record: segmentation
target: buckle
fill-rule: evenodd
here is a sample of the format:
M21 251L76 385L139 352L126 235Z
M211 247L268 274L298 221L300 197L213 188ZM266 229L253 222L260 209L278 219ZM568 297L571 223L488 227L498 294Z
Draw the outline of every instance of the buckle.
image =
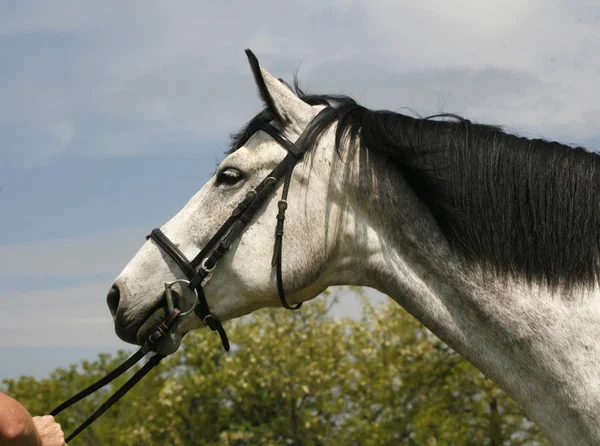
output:
M210 268L207 267L206 264L209 259L207 256L201 263L200 268L207 273L209 273L213 271L216 266L216 263Z
M207 314L209 315L204 316L203 321L212 331L217 331L220 324L220 322L211 314Z

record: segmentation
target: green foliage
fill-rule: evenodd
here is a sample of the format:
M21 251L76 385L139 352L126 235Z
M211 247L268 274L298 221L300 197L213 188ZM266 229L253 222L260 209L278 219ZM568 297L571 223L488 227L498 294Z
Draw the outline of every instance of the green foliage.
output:
M505 394L393 302L373 308L363 298L363 315L361 321L333 319L326 309L336 297L330 295L313 301L299 312L288 312L280 309L264 310L229 324L228 331L234 345L232 353L223 353L214 334L204 330L188 334L183 351L165 360L122 400L76 440L77 444L96 445L382 445L547 445L537 429ZM121 352L115 357L100 355L97 360L54 371L48 379L36 380L30 377L4 381L5 391L23 403L32 413L42 414L109 371L125 359L126 353ZM105 399L112 386L57 417L68 433ZM361 293L360 289L345 289L342 294ZM114 386L120 386L127 377L123 377Z

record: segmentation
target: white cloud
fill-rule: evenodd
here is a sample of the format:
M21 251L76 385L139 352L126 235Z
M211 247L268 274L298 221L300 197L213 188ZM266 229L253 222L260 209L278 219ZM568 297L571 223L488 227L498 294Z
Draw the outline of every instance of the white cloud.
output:
M106 283L91 283L82 286L30 292L0 295L0 324L4 333L0 340L0 345L11 346L68 346L129 347L114 334L112 318L107 307L105 297L107 289ZM359 298L353 294L347 294L342 291L339 295L339 302L332 307L332 315L337 318L348 317L359 318L361 306ZM367 295L373 304L389 299L375 290L367 290Z
M135 253L144 241L144 230L135 228L125 228L76 237L31 242L0 246L0 278L3 284L4 291L0 287L0 325L3 331L0 345L126 347L124 343L115 335L111 316L106 303L106 294L113 280ZM81 285L53 287L49 284L42 287L33 285L31 276L41 275L43 279L65 276L83 276L85 282Z
M3 5L0 17L0 36L14 36L28 33L57 32L82 29L95 23L102 10L97 4L88 2L83 8L81 2L75 1L56 0L36 2L31 2L26 0Z
M113 280L143 242L144 230L135 228L127 228L75 237L31 242L0 246L0 275L3 285L0 289L0 322L3 332L0 345L65 346L125 346L114 333L112 318L106 304L106 294ZM60 277L74 277L81 277L82 285L52 287Z
M134 232L137 240L138 231L126 231L68 239L15 245L0 248L0 268L6 276L3 280L22 281L24 291L0 292L0 325L3 331L0 344L6 346L47 346L128 347L114 333L113 322L106 304L105 296L113 277L126 263L133 254L133 243L125 241L128 232ZM56 288L45 287L40 290L26 291L27 284L18 274L42 273L50 275L98 272L108 272L112 275L99 281L95 279L82 285ZM360 317L360 300L355 296L341 292L339 302L331 308L334 317ZM374 290L368 290L367 294L372 302L379 302L388 298ZM29 265L29 270L23 269Z
M3 335L0 339L0 345L71 346L126 346L114 333L112 318L106 304L105 298L107 287L105 283L94 283L78 287L5 295L0 295L0 323L2 327Z
M373 0L362 10L370 22L371 28L383 45L377 51L403 58L405 66L430 67L466 66L472 68L492 66L523 69L546 73L556 63L578 60L586 65L594 62L583 58L589 54L596 62L600 60L600 55L590 53L590 47L584 43L593 36L598 36L600 7L597 2L588 1L570 2L559 0L506 0L501 3L477 0L461 0L453 2L440 2L436 0L425 0L417 2L389 0Z
M106 280L111 280L126 264L144 242L145 230L140 228L124 228L115 230L75 237L20 243L0 246L0 277L4 280L20 280L22 276L39 275L84 275L105 276ZM103 293L104 296L110 284L107 284Z
M458 2L367 0L304 4L263 1L238 4L234 13L229 4L186 1L175 5L159 2L45 2L43 7L19 6L0 8L0 37L15 43L6 52L9 67L0 84L0 131L10 135L2 149L12 159L30 162L60 156L92 157L123 156L152 152L198 151L199 142L222 142L260 107L242 50L250 45L268 69L288 79L297 66L312 82L311 73L319 73L318 85L327 85L330 92L352 91L363 102L392 109L423 104L431 110L450 93L447 110L463 112L470 118L564 138L588 140L599 137L593 117L599 111L600 91L596 87L600 56L596 50L600 33L599 6L592 1L540 0L493 2L462 0ZM419 92L423 98L395 92ZM523 89L523 79L533 82ZM435 77L435 91L430 88ZM369 78L369 84L358 83Z
M131 228L70 238L16 244L0 247L0 277L6 285L10 281L10 292L0 290L0 324L4 333L0 340L0 345L11 346L72 346L127 347L115 334L111 315L106 304L106 294L114 278L136 252L143 239L140 239L141 230ZM92 275L84 284L75 286L63 286L56 288L45 286L33 291L29 289L28 276L37 274L48 277L66 275ZM331 310L335 317L360 317L360 300L355 295L342 292L338 303ZM379 302L387 298L374 290L368 290L367 294L373 302Z

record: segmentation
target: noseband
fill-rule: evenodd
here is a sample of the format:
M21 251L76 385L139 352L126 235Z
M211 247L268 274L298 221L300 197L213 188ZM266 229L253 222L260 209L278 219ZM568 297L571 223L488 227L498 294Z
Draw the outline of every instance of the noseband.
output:
M113 381L136 364L148 353L155 349L157 344L169 333L178 318L193 312L212 330L219 333L225 351L230 349L229 341L220 321L210 311L202 286L210 272L213 271L221 257L226 253L252 218L275 189L280 180L284 178L281 198L278 203L278 210L272 266L276 268L277 289L282 306L290 310L300 309L302 302L292 307L287 302L283 286L282 267L282 246L287 198L292 174L295 167L308 149L305 142L310 124L295 143L291 142L272 125L268 123L262 123L258 128L268 134L287 150L287 154L271 173L238 204L232 214L195 257L190 262L177 246L159 229L153 229L147 239L151 239L159 246L176 262L187 278L165 283L165 297L169 314L138 351L119 366L97 381L68 399L49 413L54 416ZM67 437L66 443L73 439L114 404L161 361L166 355L156 353L138 371ZM182 299L191 294L193 303L188 309L179 308L183 305L174 295L172 287L177 284L182 288ZM311 124L323 113L324 109L313 120Z
M181 280L165 283L166 296L168 305L173 306L170 288L175 282L184 283L196 294L194 312L210 329L219 333L224 349L228 351L230 347L227 336L221 323L210 311L202 285L211 271L212 272L221 258L230 248L252 218L270 196L281 179L284 178L281 198L278 203L278 210L272 266L276 268L277 289L282 306L290 310L300 309L302 302L291 307L286 300L282 273L282 246L284 231L285 212L288 206L287 199L292 174L295 167L308 148L304 143L307 133L306 129L295 144L269 123L262 123L258 128L268 134L288 152L284 159L254 189L249 191L244 199L236 206L231 215L195 257L190 261L174 243L159 229L153 229L147 239L151 239L176 262L187 278L187 281Z

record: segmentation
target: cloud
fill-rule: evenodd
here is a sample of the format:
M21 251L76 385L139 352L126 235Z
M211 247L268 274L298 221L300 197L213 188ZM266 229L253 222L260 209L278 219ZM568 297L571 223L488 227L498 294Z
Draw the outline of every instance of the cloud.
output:
M143 210L176 196L174 184L163 185L150 198L141 196L165 169L136 169L142 156L160 154L175 158L181 153L209 154L201 160L220 158L227 135L238 128L261 107L242 49L250 47L270 71L289 80L299 66L301 79L308 92L347 93L369 107L428 114L440 111L457 112L474 121L504 125L507 130L600 148L600 90L597 86L600 69L600 4L595 0L507 0L499 4L470 0L456 2L377 0L335 0L327 2L237 2L233 11L230 2L160 2L107 0L102 2L20 0L0 5L0 164L7 172L13 165L36 165L66 158L94 159L100 174L75 162L49 173L32 169L18 169L20 194L13 195L4 177L3 211L21 216L12 220L7 237L28 238L30 233L47 235L88 230L92 219L97 227L113 225L115 219L135 215L146 221L163 217ZM125 346L115 335L104 297L113 279L141 245L148 227L133 227L78 236L0 246L0 323L4 329L0 345ZM342 299L333 311L338 316L357 315L358 303ZM106 186L103 182L118 174L127 181ZM176 164L167 166L173 176L179 173ZM194 175L207 168L201 164ZM93 207L81 204L92 199ZM112 158L99 164L98 158Z
M0 325L4 328L0 345L126 347L114 333L112 318L106 304L106 294L113 280L142 244L144 231L136 228L125 228L116 230L97 233L76 237L37 241L0 246Z
M126 347L114 333L112 318L106 305L105 297L113 279L133 256L141 243L139 235L142 231L134 227L76 237L15 244L0 247L0 326L4 327L0 346L73 346ZM336 317L359 317L361 305L358 298L353 295L345 295L342 291L339 303L332 308L332 314ZM367 294L374 303L386 298L375 290L368 290Z
M0 339L0 345L45 346L76 346L127 347L115 334L112 318L107 307L105 298L107 287L105 283L91 283L81 286L4 295L0 293L0 323L3 328L3 335ZM339 302L332 307L332 315L337 318L347 317L360 318L361 300L354 295L343 292L339 294ZM386 296L374 290L367 290L367 295L373 304L387 300Z
M71 346L125 346L114 333L112 318L105 302L106 283L92 283L77 287L4 295L0 295L0 323L3 328L3 335L0 341L0 345Z
M105 283L91 283L81 286L4 295L0 293L0 323L3 328L3 335L0 339L0 345L9 346L64 346L129 347L114 334L112 318L107 307L105 298L107 287ZM356 295L342 292L338 295L340 300L331 309L332 315L337 318L348 317L359 319L361 312L361 301ZM370 288L365 292L371 302L375 304L387 300L386 296Z
M356 65L352 59L320 64L305 73L302 79L308 91L325 92L334 91L337 85L345 85L341 92L352 96L365 106L376 109L391 109L405 114L426 116L444 111L459 114L476 122L500 125L507 131L530 137L554 139L567 144L592 144L600 141L600 131L595 123L600 110L600 97L594 102L595 92L579 91L569 83L547 82L527 71L506 70L492 67L476 70L467 68L427 69L395 72L377 64Z
M146 230L139 228L123 228L121 229L79 236L12 244L0 246L0 278L5 281L9 280L18 281L26 276L81 275L104 276L109 280L118 273L133 256L144 241L143 236Z
M600 12L600 4L591 0L569 2L561 0L507 0L500 4L475 0L463 0L441 3L435 0L412 2L389 0L375 0L368 3L362 3L362 12L381 45L376 52L403 58L404 65L410 67L432 67L465 66L473 69L485 66L496 66L508 69L524 69L540 74L550 75L557 69L571 70L568 61L579 61L591 68L589 57L598 62L600 55L591 53L588 43L598 35Z
M61 0L40 2L27 0L2 5L2 13L0 17L0 36L14 36L28 33L61 32L81 29L94 24L101 10L97 5L89 4L84 7L78 2Z
M0 345L65 346L125 346L114 334L112 319L106 304L105 296L113 280L137 250L143 241L139 234L145 234L141 229L127 228L75 237L31 242L0 246L0 325L4 328Z
M261 1L238 4L234 15L229 4L185 1L175 6L158 2L105 2L94 4L68 1L45 3L43 7L24 2L0 8L0 53L5 61L0 78L0 133L4 141L0 157L6 163L34 163L59 157L101 157L156 153L174 153L195 150L200 141L222 141L260 107L242 50L250 45L268 69L289 79L300 63L305 74L327 65L331 70L319 70L320 82L336 93L352 88L363 102L394 109L423 103L415 95L393 96L394 90L421 92L429 99L459 105L474 120L526 119L524 127L540 125L541 132L593 139L598 132L593 122L585 118L599 111L600 90L595 89L600 56L595 50L600 29L599 6L592 1L508 1L493 9L490 3L468 0L456 3L376 1L336 1L308 5ZM367 71L372 69L368 86L355 84ZM294 17L293 25L279 17ZM537 85L523 88L528 79ZM507 94L489 94L494 88ZM438 79L432 92L432 79ZM482 95L489 96L483 105Z

